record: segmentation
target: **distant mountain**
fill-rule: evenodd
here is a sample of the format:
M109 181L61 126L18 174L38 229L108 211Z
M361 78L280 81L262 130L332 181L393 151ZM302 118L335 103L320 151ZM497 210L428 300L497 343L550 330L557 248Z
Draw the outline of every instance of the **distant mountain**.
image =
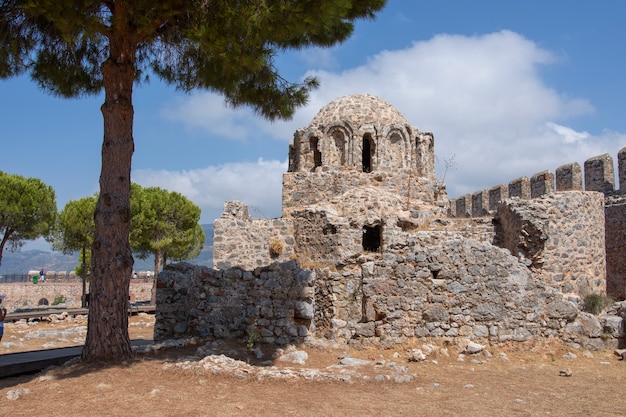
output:
M50 252L39 250L29 250L27 251L9 252L5 251L2 258L2 264L0 267L0 274L26 274L30 271L44 268L51 271L73 271L77 263L78 256L70 255L65 255L59 252Z
M44 268L48 271L73 271L78 264L78 254L72 255L65 255L59 252L54 252L38 250L29 250L25 251L11 252L5 251L2 258L2 263L0 267L0 275L11 274L26 274L32 270L37 270ZM193 264L211 267L213 256L213 224L203 224L202 227L205 234L205 245L198 257L191 260L185 261ZM152 271L154 268L154 258L150 257L144 260L135 258L134 270L139 271Z

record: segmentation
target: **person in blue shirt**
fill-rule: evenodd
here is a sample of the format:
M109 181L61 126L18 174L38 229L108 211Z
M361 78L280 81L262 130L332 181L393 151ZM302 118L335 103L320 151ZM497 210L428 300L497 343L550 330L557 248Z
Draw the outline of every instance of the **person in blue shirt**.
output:
M1 342L4 331L4 321L6 317L7 313L7 312L6 308L0 308L0 340Z

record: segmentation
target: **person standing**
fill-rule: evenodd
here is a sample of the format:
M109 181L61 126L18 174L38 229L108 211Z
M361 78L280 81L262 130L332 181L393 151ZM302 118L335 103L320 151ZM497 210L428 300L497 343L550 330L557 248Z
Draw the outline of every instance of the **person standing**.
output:
M7 312L6 308L2 307L0 309L0 340L1 342L4 331L4 321L6 317L7 313Z
M44 281L45 283L45 270L42 268L39 273L40 277L39 281L43 283Z

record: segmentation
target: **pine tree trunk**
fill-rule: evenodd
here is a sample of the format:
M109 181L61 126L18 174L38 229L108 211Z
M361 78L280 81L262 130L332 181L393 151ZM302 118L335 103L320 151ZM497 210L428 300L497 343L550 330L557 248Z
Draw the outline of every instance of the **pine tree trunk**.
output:
M82 268L81 272L82 288L81 305L82 309L87 307L86 298L86 278L87 274L86 261L86 250L85 245L83 245L82 252L82 261L81 268Z
M156 305L156 285L160 268L161 262L161 249L157 249L155 252L155 264L153 278L153 284L151 292L151 305Z
M105 92L105 101L101 108L104 121L104 135L102 149L102 165L100 179L100 191L95 214L96 230L92 252L90 308L86 340L81 357L86 360L126 360L132 355L128 330L129 291L133 262L129 241L130 219L130 179L132 154L134 150L133 137L133 116L132 93L135 71L135 46L131 36L119 28L109 39L110 57L101 65Z

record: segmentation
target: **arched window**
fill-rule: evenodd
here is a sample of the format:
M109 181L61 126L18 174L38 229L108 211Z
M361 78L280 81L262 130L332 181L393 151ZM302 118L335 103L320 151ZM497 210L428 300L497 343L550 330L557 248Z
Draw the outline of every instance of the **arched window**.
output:
M311 171L313 171L318 167L322 165L322 157L321 153L319 149L319 141L317 137L314 137L310 138L310 148L313 154L313 167Z
M332 135L334 139L335 147L338 153L338 163L343 167L346 163L345 153L346 151L346 141L344 135L340 130L337 129L333 131Z
M405 153L403 137L396 131L391 133L389 137L389 156L387 162L387 166L390 168L400 168L404 167L404 162L406 157Z
M362 171L367 173L372 172L373 166L373 156L375 152L375 145L373 140L370 134L366 133L363 137L362 156Z

